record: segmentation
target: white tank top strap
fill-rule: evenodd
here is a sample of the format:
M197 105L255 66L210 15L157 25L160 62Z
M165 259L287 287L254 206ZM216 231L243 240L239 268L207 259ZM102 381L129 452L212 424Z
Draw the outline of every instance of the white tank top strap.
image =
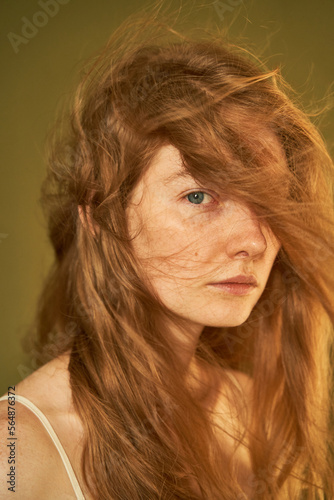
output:
M42 412L37 406L24 396L19 395L15 395L15 400L21 403L27 407L36 415L43 425L47 431L56 447L61 457L67 472L77 499L78 500L85 500L85 499L71 464L67 455L57 435L46 416ZM7 400L7 396L5 395L0 397L0 401Z

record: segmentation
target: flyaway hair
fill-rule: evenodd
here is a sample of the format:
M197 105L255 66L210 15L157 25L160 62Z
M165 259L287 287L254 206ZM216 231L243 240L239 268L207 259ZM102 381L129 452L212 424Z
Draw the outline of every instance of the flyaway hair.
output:
M329 500L334 498L333 471L333 387L334 255L333 164L320 133L299 104L277 68L269 69L247 50L230 42L222 33L188 35L175 29L171 20L164 20L158 9L151 14L128 18L115 32L84 73L73 100L70 115L58 124L49 143L48 171L41 198L48 222L48 232L55 253L54 263L40 296L35 325L37 331L34 354L38 360L44 362L71 349L69 370L75 408L83 420L86 436L82 467L87 485L95 499L141 499L224 500L252 498L258 500ZM239 482L235 455L218 441L212 413L206 412L185 384L185 377L168 342L169 324L182 321L171 314L145 282L127 231L126 208L132 190L164 144L178 148L185 168L197 180L224 196L245 202L282 243L264 291L246 322L239 327L205 328L198 343L197 357L213 366L242 371L253 379L252 405L245 406L240 389L226 374L229 397L247 426L248 442L240 429L239 440L249 447L253 472L244 486ZM271 135L279 140L283 154L278 156L270 141ZM82 207L84 223L79 218L78 207ZM221 433L228 432L222 424Z

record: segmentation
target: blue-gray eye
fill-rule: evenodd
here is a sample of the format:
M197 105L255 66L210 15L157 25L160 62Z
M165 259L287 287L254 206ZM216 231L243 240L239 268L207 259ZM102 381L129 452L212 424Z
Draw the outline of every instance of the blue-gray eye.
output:
M204 199L205 193L201 192L194 192L189 194L185 197L189 200L188 201L194 204L200 204L202 203Z

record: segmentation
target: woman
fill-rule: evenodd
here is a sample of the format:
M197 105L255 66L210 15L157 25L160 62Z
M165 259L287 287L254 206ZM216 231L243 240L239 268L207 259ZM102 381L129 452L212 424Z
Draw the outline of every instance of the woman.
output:
M19 498L34 499L84 498L89 499L333 499L333 428L330 420L332 380L330 355L333 338L334 243L333 164L319 133L304 113L291 100L278 70L266 70L245 51L216 38L189 39L150 20L120 27L84 77L75 96L69 128L57 127L61 132L52 145L42 199L48 215L49 233L55 252L55 263L41 295L36 322L38 332L34 355L44 365L1 398L2 474L14 482ZM7 442L9 408L13 407L9 422L15 423L16 469L9 469ZM3 499L10 495L11 482L1 487Z

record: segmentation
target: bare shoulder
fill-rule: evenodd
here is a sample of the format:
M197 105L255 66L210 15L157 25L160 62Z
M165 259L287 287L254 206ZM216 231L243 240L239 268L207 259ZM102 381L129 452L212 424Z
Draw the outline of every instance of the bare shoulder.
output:
M0 475L7 480L2 482L0 488L0 499L12 498L13 491L17 492L17 497L23 500L42 498L46 500L65 499L76 498L60 455L49 434L35 413L21 402L19 396L25 397L45 415L58 436L69 456L73 448L67 446L68 437L72 430L70 425L73 419L70 403L71 399L69 389L66 359L63 357L46 364L15 386L15 398L0 401Z
M29 409L20 404L8 405L7 401L0 401L0 476L7 479L1 482L0 493L0 499L13 498L13 492L17 493L17 497L26 500L41 498L48 500L62 498L58 489L57 480L63 479L60 458L53 444L45 430L36 417Z

